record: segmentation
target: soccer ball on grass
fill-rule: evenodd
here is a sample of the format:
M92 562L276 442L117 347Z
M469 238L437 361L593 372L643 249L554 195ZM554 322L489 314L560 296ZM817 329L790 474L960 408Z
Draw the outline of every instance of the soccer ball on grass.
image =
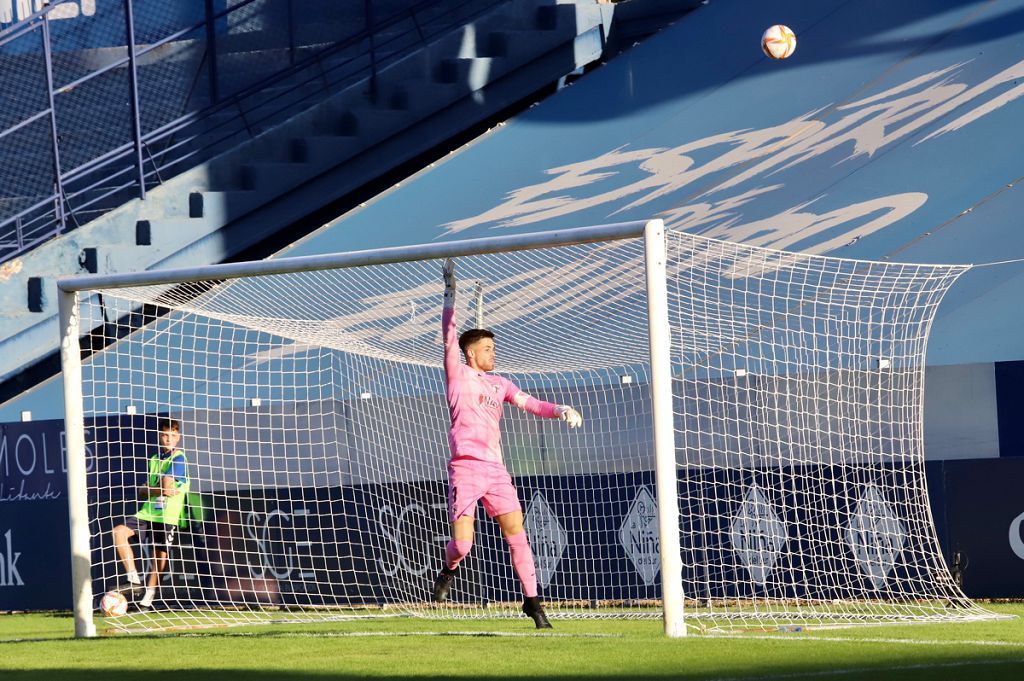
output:
M110 591L103 596L100 602L100 608L104 615L108 617L119 617L123 615L127 612L128 603L124 595L117 591Z

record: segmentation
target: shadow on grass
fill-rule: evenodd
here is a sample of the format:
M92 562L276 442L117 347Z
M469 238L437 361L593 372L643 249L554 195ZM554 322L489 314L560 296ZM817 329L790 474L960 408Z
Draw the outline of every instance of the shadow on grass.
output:
M523 658L519 672L509 673L508 659L496 661L494 672L481 673L464 670L448 656L441 654L421 671L396 671L395 668L408 667L399 654L381 661L373 670L328 669L308 670L188 667L187 651L182 659L144 662L125 659L121 669L67 669L57 664L49 668L5 672L0 654L0 678L4 681L36 681L55 679L74 681L135 681L180 680L185 673L190 681L220 681L233 678L244 678L248 681L313 681L327 679L343 681L372 678L400 681L457 681L461 679L541 680L548 679L647 681L674 679L698 681L740 681L747 679L762 681L822 681L838 679L845 681L963 681L982 679L986 681L1019 681L1024 678L1024 659L1018 652L966 659L953 659L941 656L918 656L901 663L866 656L861 663L846 662L833 664L818 659L779 663L766 658L762 664L737 665L726 656L709 664L706 659L691 666L683 656L675 668L623 673L620 665L601 672L581 668L564 659L553 660L545 657ZM630 664L644 667L645 659L641 655ZM514 657L518 652L511 648L501 658ZM160 663L174 668L154 669ZM345 666L343 661L334 660L337 666ZM453 667L446 672L446 664Z
M327 679L354 681L370 678L390 679L396 681L453 681L459 679L500 679L504 681L549 679L645 681L676 679L716 681L740 681L744 679L763 681L811 681L841 678L845 681L963 681L978 679L989 681L1020 681L1024 676L1024 660L1004 660L945 662L937 661L932 664L919 660L916 664L898 667L870 666L836 669L809 669L803 666L788 668L775 667L768 673L762 670L750 669L739 672L734 669L718 673L705 671L693 672L681 669L672 672L624 674L613 672L605 674L577 673L572 670L543 671L543 662L528 665L537 668L535 673L511 675L501 671L487 676L438 673L438 669L425 674L411 673L389 674L386 665L374 673L362 673L321 671L293 672L281 670L259 671L248 669L185 669L161 671L114 670L69 670L57 667L30 671L2 672L3 681L30 681L57 679L73 681L107 681L115 677L119 681L179 679L184 672L190 681L220 681L224 679L243 678L253 681L313 681ZM439 659L437 667L444 666L444 661Z

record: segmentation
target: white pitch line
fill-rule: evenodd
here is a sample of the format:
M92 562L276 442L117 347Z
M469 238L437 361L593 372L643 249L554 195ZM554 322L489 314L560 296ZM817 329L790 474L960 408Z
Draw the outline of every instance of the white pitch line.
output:
M798 634L790 635L781 635L712 635L707 639L749 639L794 642L799 641L833 642L846 643L857 642L883 644L894 644L936 646L967 646L990 647L1024 648L1024 641L960 640L924 639L841 637L812 636Z
M883 673L955 668L1012 664L1024 664L1024 657L1019 659L980 661L964 661L941 663L906 665L885 667L873 666L828 670L800 672L760 676L719 677L710 681L771 681L792 679L842 676L863 673Z

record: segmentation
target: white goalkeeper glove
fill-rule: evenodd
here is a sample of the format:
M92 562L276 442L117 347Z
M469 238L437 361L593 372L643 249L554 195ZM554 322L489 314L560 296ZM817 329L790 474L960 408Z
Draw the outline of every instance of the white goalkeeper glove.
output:
M445 291L447 295L449 293L454 294L456 289L455 268L455 264L454 260L450 258L446 258L443 263L442 268L442 273L445 286Z
M570 429L574 429L580 427L582 424L582 416L575 409L570 406L564 405L560 405L556 407L556 413L559 418L567 423Z

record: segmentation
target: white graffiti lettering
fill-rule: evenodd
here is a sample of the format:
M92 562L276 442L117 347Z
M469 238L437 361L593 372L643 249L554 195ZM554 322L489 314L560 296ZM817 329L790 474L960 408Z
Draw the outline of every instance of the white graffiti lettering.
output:
M798 247L809 252L824 253L897 222L924 205L927 195L913 192L881 196L816 214L806 208L821 197L786 209L763 220L742 224L738 208L756 197L781 189L783 184L748 188L729 196L714 196L849 146L849 153L841 162L875 154L913 134L956 109L975 106L916 143L922 143L960 129L1024 95L1024 84L1016 84L1024 74L1024 60L974 86L952 81L965 64L956 64L933 71L857 101L825 107L776 126L720 133L671 148L614 149L593 158L545 170L550 179L509 192L503 202L476 215L444 224L446 235L455 234L477 226L518 227L632 199L609 213L610 217L643 206L659 198L685 191L690 193L680 204L659 214L670 229L706 228L703 235L777 248ZM809 238L832 232L840 235L812 247ZM836 228L855 223L852 231Z

